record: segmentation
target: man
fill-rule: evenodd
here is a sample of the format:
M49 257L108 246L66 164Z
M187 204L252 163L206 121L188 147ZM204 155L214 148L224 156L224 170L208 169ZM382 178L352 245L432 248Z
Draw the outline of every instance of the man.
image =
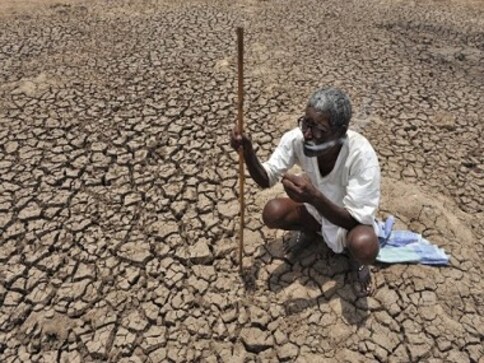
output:
M263 212L263 221L270 228L298 231L291 246L286 246L286 253L295 247L303 245L321 235L328 246L336 253L349 252L355 272L356 281L361 293L367 295L372 293L372 287L370 271L368 266L374 262L379 251L379 245L375 217L380 195L380 170L377 155L367 139L358 133L348 129L352 113L350 99L341 91L334 88L323 88L316 91L310 98L305 111L305 115L298 119L298 127L284 134L278 146L267 162L261 163L256 156L250 139L244 134L238 133L235 127L231 135L231 145L237 151L242 149L249 173L259 186L266 188L271 187L280 179L289 198L278 198L270 200L265 206ZM306 175L295 175L286 173L295 163L301 167Z

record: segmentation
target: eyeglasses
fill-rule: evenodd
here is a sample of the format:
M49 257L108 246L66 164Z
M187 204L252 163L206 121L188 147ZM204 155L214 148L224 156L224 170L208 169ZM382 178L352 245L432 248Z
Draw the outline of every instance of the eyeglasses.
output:
M304 135L308 129L311 129L311 133L312 135L315 139L319 139L323 137L327 132L327 130L318 125L312 121L307 119L304 115L298 119L298 125Z

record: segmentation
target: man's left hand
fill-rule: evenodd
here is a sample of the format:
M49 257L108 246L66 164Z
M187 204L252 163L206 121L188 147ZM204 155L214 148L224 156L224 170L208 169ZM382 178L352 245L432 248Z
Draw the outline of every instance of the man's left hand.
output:
M313 201L318 196L319 192L313 185L309 179L306 175L300 176L292 174L285 174L281 181L288 196L293 200L300 203L309 203Z

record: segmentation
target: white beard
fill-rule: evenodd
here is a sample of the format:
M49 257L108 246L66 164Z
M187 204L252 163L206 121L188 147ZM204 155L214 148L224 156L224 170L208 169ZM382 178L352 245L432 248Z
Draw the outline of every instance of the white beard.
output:
M335 140L330 141L320 144L315 144L314 142L310 141L304 142L304 148L312 152L313 153L317 153L326 150L335 146L335 145L342 144L347 136L345 136Z

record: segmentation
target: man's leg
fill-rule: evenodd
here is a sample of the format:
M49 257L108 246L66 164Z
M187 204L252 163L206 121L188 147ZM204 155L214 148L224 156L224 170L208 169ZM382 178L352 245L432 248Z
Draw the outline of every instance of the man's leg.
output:
M370 271L368 265L372 264L375 261L379 251L379 244L377 235L376 235L372 226L364 225L359 225L348 232L347 239L347 247L354 262L354 267L356 271L356 275L357 281L361 288L361 293L365 295L370 295L373 289Z
M265 205L262 216L264 223L270 228L288 230L297 230L310 233L313 232L320 232L321 228L321 224L317 221L314 218L307 210L304 204L296 202L289 198L276 198L271 200Z
M295 202L289 198L277 198L269 201L264 208L262 217L265 224L270 228L300 231L290 239L285 241L283 247L285 253L297 253L309 245L317 239L317 232L321 232L321 225L307 210L304 204Z
M378 238L374 231L373 227L368 225L358 225L348 232L347 239L347 247L351 255L359 264L366 265L374 263L379 251L379 245Z

